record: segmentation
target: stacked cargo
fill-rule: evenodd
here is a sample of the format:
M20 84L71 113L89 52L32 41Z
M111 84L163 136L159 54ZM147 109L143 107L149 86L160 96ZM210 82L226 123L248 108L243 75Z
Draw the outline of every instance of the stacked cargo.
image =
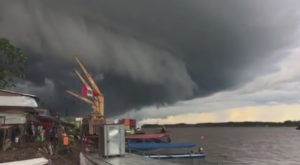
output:
M136 121L135 119L125 118L120 120L119 121L120 124L124 124L125 128L125 131L128 133L134 133L136 128Z
M130 119L130 128L132 128L136 129L136 120L134 119Z

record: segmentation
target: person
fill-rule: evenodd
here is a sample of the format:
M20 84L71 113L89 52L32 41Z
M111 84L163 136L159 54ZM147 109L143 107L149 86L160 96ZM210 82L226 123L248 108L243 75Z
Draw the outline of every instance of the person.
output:
M40 139L41 141L41 134L43 127L42 125L38 125L37 128L37 135Z
M33 122L31 120L30 124L28 134L29 132L29 138L32 143L35 139L36 135L36 128Z
M167 142L170 143L171 143L171 139L169 135L167 138Z
M42 143L45 141L45 129L42 127L40 134L40 139Z
M25 134L27 138L26 140L29 142L33 141L32 140L32 132L30 124L27 128L27 129L25 133Z
M67 150L67 152L71 152L71 150L69 145L70 141L69 143L69 138L66 133L67 132L63 132L62 135L63 141L63 145Z
M16 130L16 137L15 141L16 143L20 143L20 141L21 131L19 127L17 127Z
M87 150L88 152L88 146L87 148L88 144L88 140L86 136L85 138L85 135L82 135L82 146L86 152Z
M161 132L162 133L166 133L166 131L165 127L162 127Z
M54 129L54 140L55 146L58 145L59 139L59 137L58 139L59 135L56 127Z
M16 127L12 133L11 140L11 141L17 143L19 143L21 131L20 133L20 130L18 126L17 129Z
M52 126L49 130L49 139L52 144L54 141L54 129Z
M31 125L30 126L32 135L34 138L36 134L35 127L34 123L31 121Z
M203 153L203 148L201 147L199 147L198 150L199 153Z

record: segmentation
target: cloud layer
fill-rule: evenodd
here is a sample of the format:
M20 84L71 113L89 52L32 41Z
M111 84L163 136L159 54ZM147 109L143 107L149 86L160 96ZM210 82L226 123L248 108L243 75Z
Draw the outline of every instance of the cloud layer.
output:
M300 75L298 62L300 59L300 47L286 52L287 56L279 62L272 64L277 67L277 71L257 77L252 81L247 83L241 87L230 91L219 92L207 97L198 98L188 101L179 102L176 104L163 108L158 109L154 107L149 107L135 113L134 116L138 116L142 123L180 123L184 121L189 123L208 122L242 121L274 121L299 120L300 96L299 92L300 86ZM129 112L123 116L133 117L132 112Z
M0 1L0 35L8 38L22 48L29 57L30 63L27 73L27 80L17 83L17 89L38 94L44 100L44 105L62 114L74 115L83 114L89 111L88 106L67 95L64 91L71 88L80 92L80 83L73 72L73 68L77 66L72 58L73 54L79 56L90 71L95 77L106 98L106 114L110 116L119 115L131 110L149 106L163 106L177 102L212 95L219 95L222 91L235 90L242 92L254 93L260 83L264 89L265 80L255 80L258 76L277 74L279 69L282 76L286 76L284 69L276 64L285 58L288 50L297 46L297 41L299 24L299 2L295 1L284 2L280 1L258 1L244 2L232 0L224 2L198 1L125 1L120 2L91 0L87 2L77 1ZM203 98L203 100L212 99L211 104L216 104L217 96ZM245 104L243 100L239 101L232 100L231 104ZM218 106L222 107L224 96L220 97ZM188 109L190 105L185 103L181 106ZM177 109L167 114L179 113ZM249 85L249 81L261 81ZM273 83L278 84L279 79L274 79ZM215 111L208 107L205 111ZM277 97L270 92L271 97ZM174 105L182 104L186 102L180 102ZM265 100L254 100L264 102Z

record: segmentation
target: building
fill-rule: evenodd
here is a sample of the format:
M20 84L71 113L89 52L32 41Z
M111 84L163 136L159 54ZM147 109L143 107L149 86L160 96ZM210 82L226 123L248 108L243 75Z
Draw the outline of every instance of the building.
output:
M12 91L4 90L0 90L0 148L3 150L7 149L10 145L14 135L14 131L18 131L19 136L18 140L23 141L24 135L26 129L26 125L29 123L33 122L37 122L39 121L35 117L37 113L34 109L38 107L38 103L39 98L36 96L28 94L20 93Z

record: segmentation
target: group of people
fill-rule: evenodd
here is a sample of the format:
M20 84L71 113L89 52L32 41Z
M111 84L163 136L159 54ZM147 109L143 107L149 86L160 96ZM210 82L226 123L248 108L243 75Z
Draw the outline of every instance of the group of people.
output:
M49 128L45 128L41 125L35 125L32 121L29 126L27 128L26 135L27 133L28 141L34 142L32 141L39 141L43 142L47 140L54 144L58 144L58 133L57 128L53 126L54 127Z
M55 149L57 145L61 143L67 150L68 152L71 151L70 146L69 147L70 143L69 137L68 137L66 128L62 127L63 126L59 127L53 126L49 128L46 128L41 125L35 125L32 121L28 127L26 132L28 141L32 142L37 141L41 142L41 145L44 145L46 141L49 145L49 142Z

